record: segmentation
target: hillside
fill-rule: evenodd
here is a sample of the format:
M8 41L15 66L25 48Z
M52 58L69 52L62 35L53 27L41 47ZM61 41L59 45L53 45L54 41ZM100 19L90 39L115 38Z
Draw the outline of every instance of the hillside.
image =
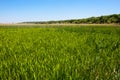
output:
M110 23L115 24L120 24L120 14L111 14L113 15L109 15L97 17L93 17L80 19L76 19L66 20L52 21L38 21L34 22L36 21L32 22L21 22L27 24L32 24L30 23L35 24L112 24Z

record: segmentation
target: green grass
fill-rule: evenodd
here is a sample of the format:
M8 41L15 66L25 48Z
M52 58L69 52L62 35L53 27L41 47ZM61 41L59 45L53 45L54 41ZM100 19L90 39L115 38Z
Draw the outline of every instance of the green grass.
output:
M69 26L65 27L45 27L47 28L41 27L29 27L31 28L25 27L2 27L1 25L0 32L0 80L119 80L120 78L120 27L94 27L96 26L90 27L80 27L76 26L72 27Z

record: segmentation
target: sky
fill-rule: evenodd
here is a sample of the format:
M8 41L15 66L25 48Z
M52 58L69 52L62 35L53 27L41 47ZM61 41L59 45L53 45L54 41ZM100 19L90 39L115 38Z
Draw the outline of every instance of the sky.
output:
M75 19L87 18L89 17L98 16L114 14L120 14L120 0L0 0L0 23L13 23L29 21L43 21L58 20Z

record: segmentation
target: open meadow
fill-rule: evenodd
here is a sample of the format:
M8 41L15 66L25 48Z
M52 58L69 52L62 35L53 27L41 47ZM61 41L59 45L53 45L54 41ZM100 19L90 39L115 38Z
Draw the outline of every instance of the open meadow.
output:
M120 26L116 25L22 25L18 24L20 25L0 25L0 80L119 80L120 78Z

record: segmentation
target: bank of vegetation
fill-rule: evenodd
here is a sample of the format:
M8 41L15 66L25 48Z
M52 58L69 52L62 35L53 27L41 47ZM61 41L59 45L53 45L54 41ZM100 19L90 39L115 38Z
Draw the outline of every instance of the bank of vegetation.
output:
M21 23L30 24L120 24L120 14L111 14L113 15L109 15L97 17L93 17L80 19L76 19L66 20L52 21L41 21L27 22L23 22Z

